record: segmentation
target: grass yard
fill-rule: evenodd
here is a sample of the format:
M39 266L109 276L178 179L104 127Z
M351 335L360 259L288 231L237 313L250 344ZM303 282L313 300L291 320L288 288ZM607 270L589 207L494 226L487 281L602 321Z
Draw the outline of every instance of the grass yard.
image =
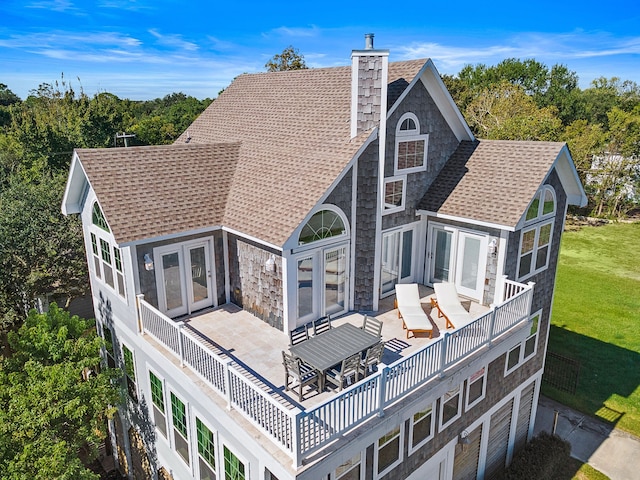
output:
M640 223L583 227L582 229L564 232L559 263L549 342L549 351L580 361L579 379L575 395L569 394L543 383L543 394L578 410L613 423L619 428L640 437Z

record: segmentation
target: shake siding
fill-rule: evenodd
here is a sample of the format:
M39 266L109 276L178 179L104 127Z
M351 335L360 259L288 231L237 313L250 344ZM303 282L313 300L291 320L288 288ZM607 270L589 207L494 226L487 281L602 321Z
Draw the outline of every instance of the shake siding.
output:
M397 124L402 115L408 112L414 113L418 118L420 125L420 134L429 134L427 157L426 161L427 167L426 171L408 174L405 186L406 190L406 199L404 211L383 216L383 230L416 221L415 211L418 203L422 198L451 154L455 151L459 143L421 81L417 82L388 120L387 127L386 155L384 168L386 177L394 176L395 152L396 147L395 138Z

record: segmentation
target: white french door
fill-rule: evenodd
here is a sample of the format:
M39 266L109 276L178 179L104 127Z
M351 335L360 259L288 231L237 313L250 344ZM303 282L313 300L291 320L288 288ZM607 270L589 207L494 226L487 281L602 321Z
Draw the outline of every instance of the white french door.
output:
M381 263L381 281L380 296L383 297L392 294L397 283L408 283L413 281L413 229L406 230L396 230L391 232L383 233L382 238Z
M317 249L297 257L297 318L303 322L310 321L325 315L340 314L346 312L348 305L348 253L347 245L341 245Z
M458 293L482 302L486 271L488 235L473 232L443 225L431 224L429 230L427 260L430 264L428 270L428 283L447 282L455 283Z
M213 292L210 253L211 247L209 240L170 245L154 249L156 280L158 288L158 304L161 311L171 317L182 315L213 305Z

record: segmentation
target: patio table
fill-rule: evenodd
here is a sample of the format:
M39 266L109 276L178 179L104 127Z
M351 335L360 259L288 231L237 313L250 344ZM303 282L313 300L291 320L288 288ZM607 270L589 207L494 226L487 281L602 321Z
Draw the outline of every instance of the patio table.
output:
M335 365L340 363L345 359L355 354L363 351L380 342L380 338L370 334L351 324L347 323L331 329L326 332L313 337L289 348L291 353L318 371L320 392L324 390L325 378L326 371Z

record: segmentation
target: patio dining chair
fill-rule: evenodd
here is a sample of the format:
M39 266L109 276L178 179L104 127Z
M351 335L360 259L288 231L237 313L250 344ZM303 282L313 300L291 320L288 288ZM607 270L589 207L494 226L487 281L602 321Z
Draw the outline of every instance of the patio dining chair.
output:
M363 318L363 324L361 328L364 331L379 338L381 337L382 325L383 327L382 321L378 320L377 318L371 317L365 314Z
M319 379L318 372L310 366L304 363L298 358L282 350L283 362L285 370L285 389L287 392L290 388L290 384L289 379L292 378L291 388L298 388L299 401L302 402L303 398L302 390L304 386L310 385L315 383L317 389Z
M378 363L380 363L384 352L385 342L381 342L367 349L364 357L361 361L359 367L359 371L362 375L364 377L368 376L368 374L373 372Z
M330 317L328 315L318 319L313 322L313 335L315 336L325 332L332 328L331 323Z
M289 332L290 340L290 346L293 346L303 342L304 341L308 340L309 336L307 325L302 325Z
M358 353L343 360L338 368L333 368L327 371L325 375L325 384L328 382L336 386L341 390L343 389L345 381L349 386L351 383L351 377L354 376L354 382L357 382L359 375L359 367L361 360L361 354Z

